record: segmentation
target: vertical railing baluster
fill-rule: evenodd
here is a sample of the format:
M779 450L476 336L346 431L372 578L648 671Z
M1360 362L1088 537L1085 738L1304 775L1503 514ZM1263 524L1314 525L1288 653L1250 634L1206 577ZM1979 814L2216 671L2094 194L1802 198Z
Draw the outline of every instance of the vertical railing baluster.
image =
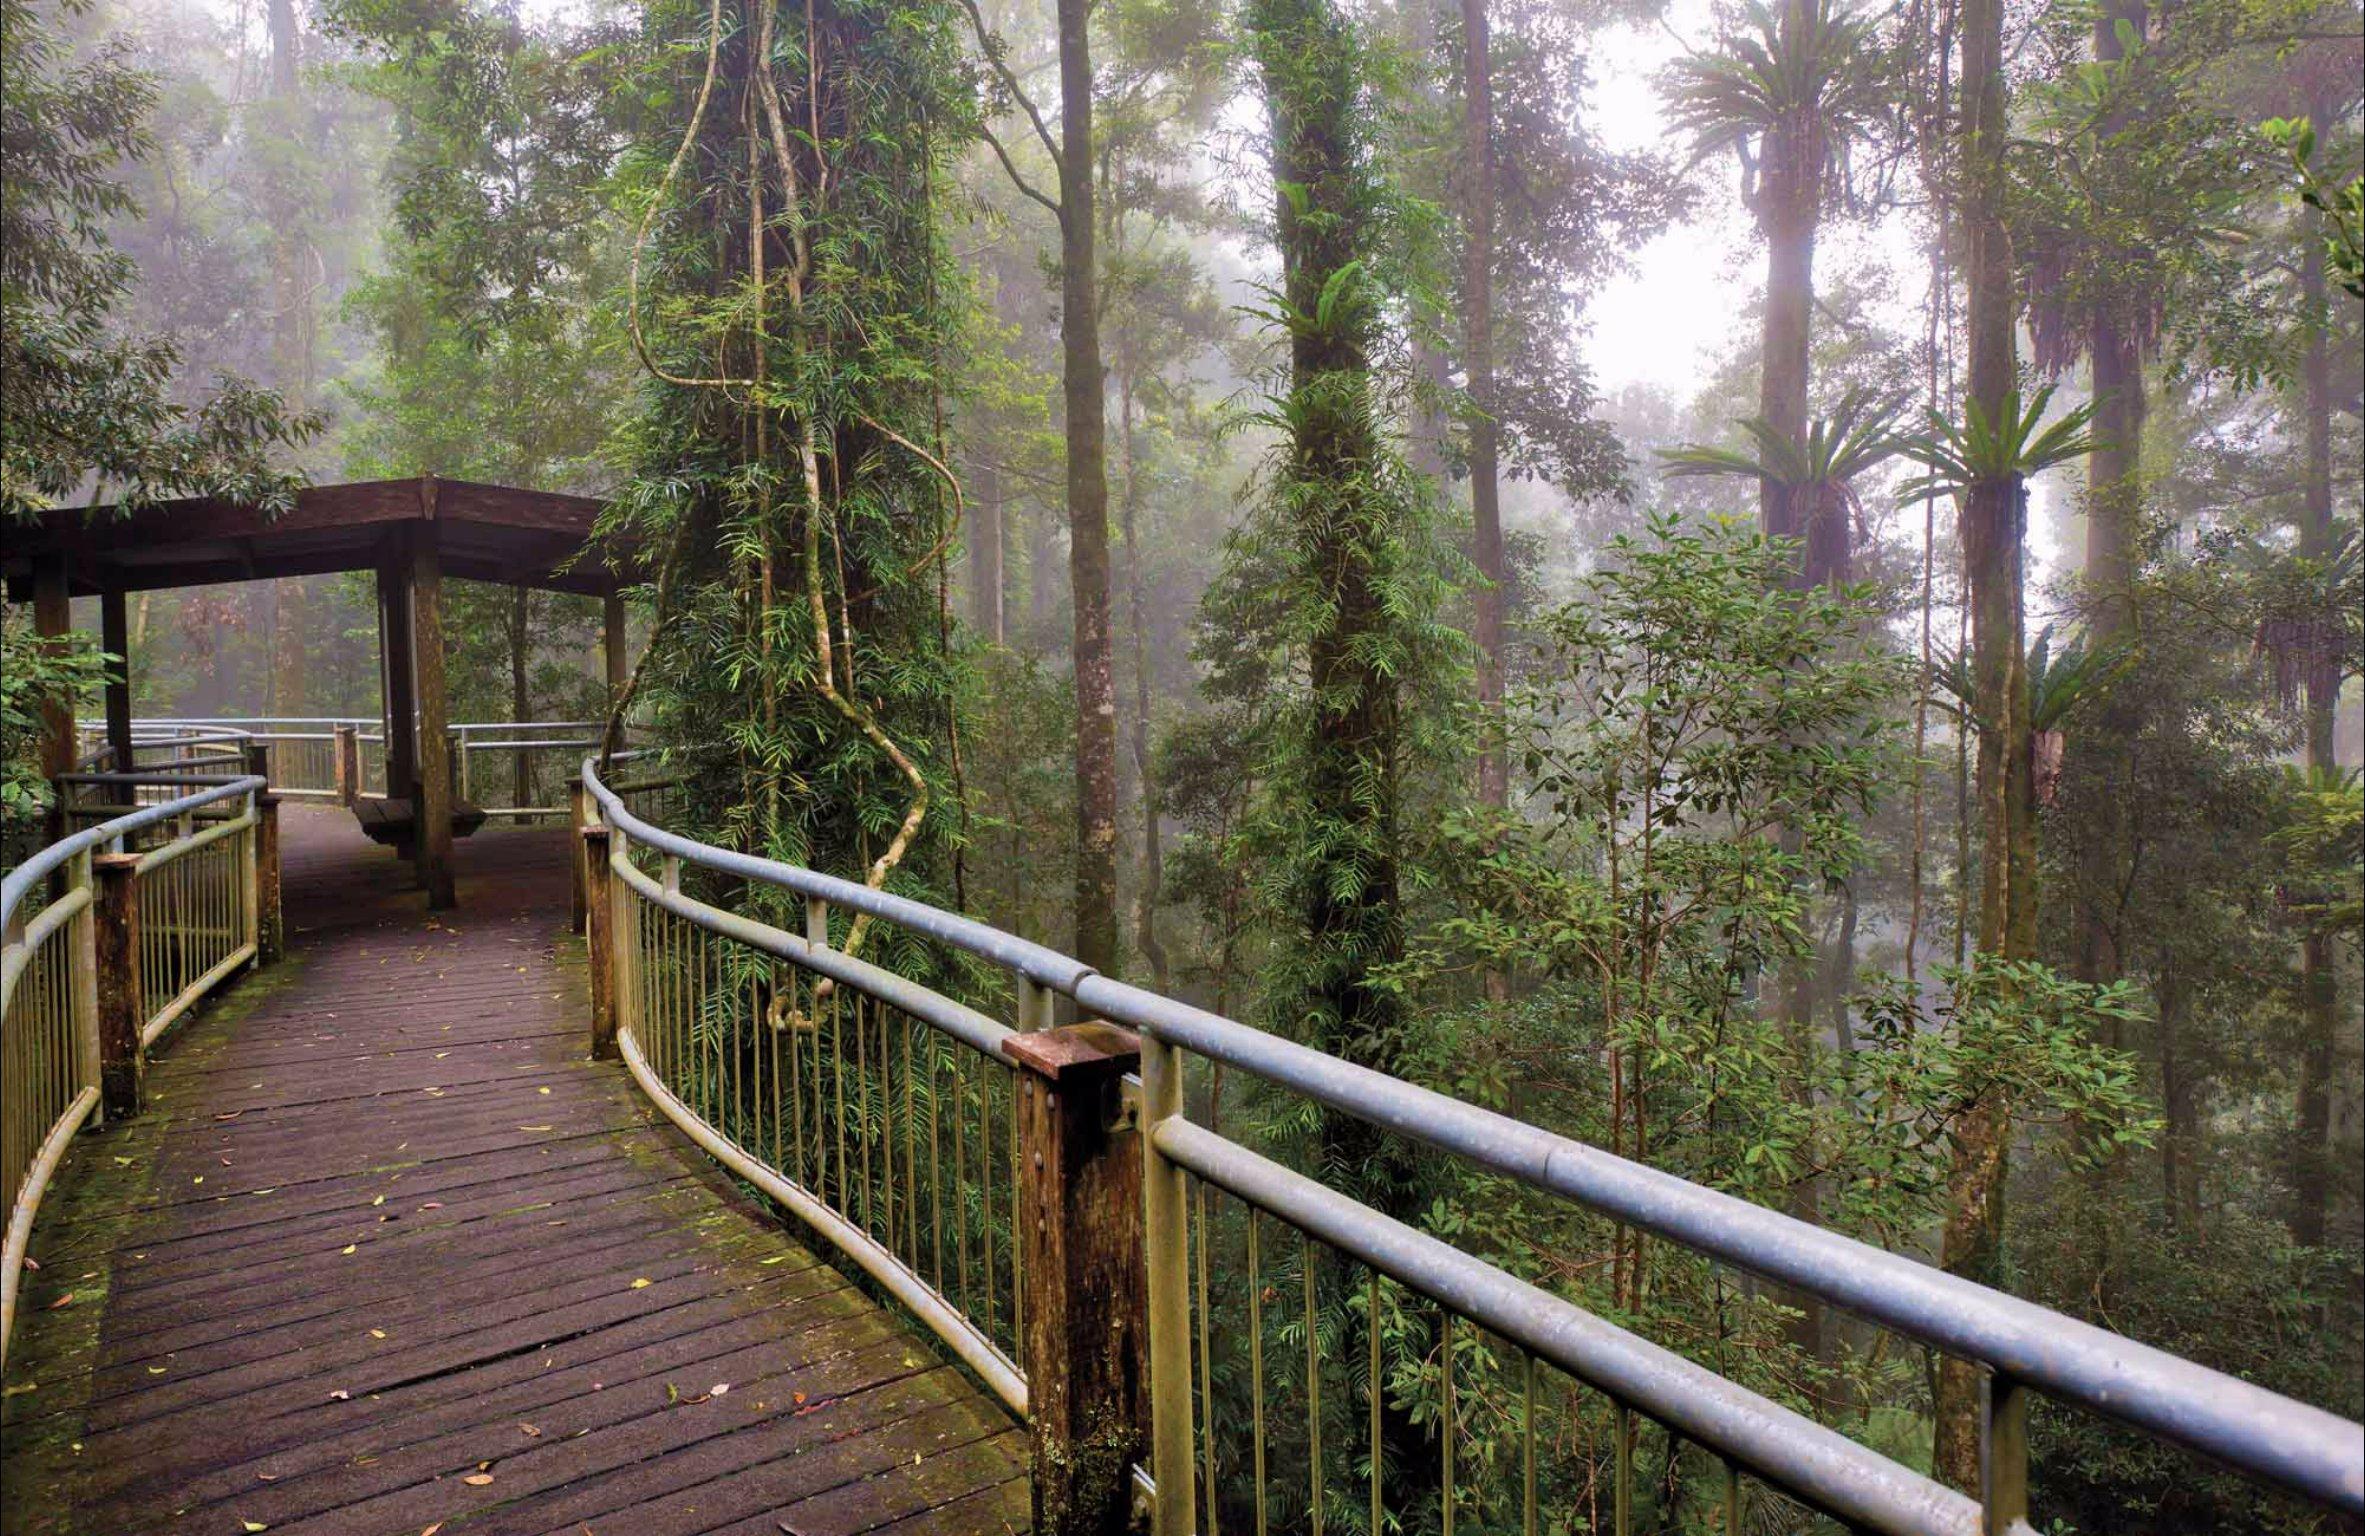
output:
M1307 1414L1309 1430L1309 1505L1312 1536L1321 1536L1324 1529L1320 1378L1316 1315L1315 1249L1311 1238L1301 1232L1301 1268L1303 1285L1307 1380Z
M1156 1488L1155 1529L1159 1536L1195 1536L1193 1412L1190 1385L1188 1238L1183 1172L1156 1147L1158 1128L1183 1112L1181 1065L1176 1047L1146 1032L1142 1037L1141 1133L1144 1161L1143 1211L1152 1408L1152 1472Z
M1997 1372L1987 1375L1982 1385L1981 1490L1982 1529L1986 1536L2011 1536L2026 1523L2029 1513L2028 1478L2030 1389L2007 1374Z
M1251 1375L1252 1439L1252 1472L1256 1536L1270 1536L1266 1497L1266 1434L1263 1380L1262 1291L1260 1241L1260 1212L1252 1205L1246 1207L1246 1247Z

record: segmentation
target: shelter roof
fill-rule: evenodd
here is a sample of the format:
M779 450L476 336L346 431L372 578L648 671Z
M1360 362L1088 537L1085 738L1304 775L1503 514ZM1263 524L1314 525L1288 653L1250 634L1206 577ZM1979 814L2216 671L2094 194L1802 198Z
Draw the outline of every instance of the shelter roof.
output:
M604 595L637 578L584 553L603 503L590 498L426 476L306 487L281 515L206 497L165 501L126 514L109 507L52 509L37 522L7 527L4 571L12 599L29 594L31 565L38 556L63 554L73 594L94 594L111 585L132 591L373 568L398 552L411 529L432 529L446 577Z

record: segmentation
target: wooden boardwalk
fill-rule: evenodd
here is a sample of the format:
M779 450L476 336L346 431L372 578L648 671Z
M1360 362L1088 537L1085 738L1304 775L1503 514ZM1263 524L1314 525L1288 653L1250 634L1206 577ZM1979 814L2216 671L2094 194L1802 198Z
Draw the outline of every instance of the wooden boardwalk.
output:
M81 1137L40 1219L6 1385L5 1531L291 1533L651 1536L839 1536L868 1531L989 1536L1027 1525L1024 1433L902 1318L883 1309L755 1205L642 1101L620 1065L589 1062L580 947L565 934L565 832L493 828L459 845L460 911L432 918L392 854L368 845L346 813L291 805L283 812L290 957L169 1040L150 1071L147 1113Z

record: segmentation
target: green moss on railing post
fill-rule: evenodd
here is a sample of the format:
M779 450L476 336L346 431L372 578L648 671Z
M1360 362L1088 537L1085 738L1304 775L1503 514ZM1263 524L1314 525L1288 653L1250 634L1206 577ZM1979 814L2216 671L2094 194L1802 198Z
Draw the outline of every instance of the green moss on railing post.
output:
M1028 1387L1035 1532L1040 1536L1100 1536L1130 1527L1134 1468L1148 1441L1149 1397L1141 1195L1143 1166L1137 1136L1121 1105L1122 1080L1139 1066L1139 1043L1133 1033L1099 1021L1012 1036L1002 1047L1016 1071L1020 1160L1019 1239L1028 1286L1021 1351Z
M609 867L611 829L602 825L585 826L580 833L580 865L585 881L586 934L591 998L592 1023L590 1055L597 1060L617 1057L616 957L617 907L609 889L613 881Z
M266 792L255 795L253 894L258 965L270 965L282 959L286 948L282 897L279 808L280 795Z
M143 1026L146 1013L139 966L138 856L127 854L99 854L92 859L95 929L96 996L102 1106L108 1119L132 1117L140 1108L144 1076Z

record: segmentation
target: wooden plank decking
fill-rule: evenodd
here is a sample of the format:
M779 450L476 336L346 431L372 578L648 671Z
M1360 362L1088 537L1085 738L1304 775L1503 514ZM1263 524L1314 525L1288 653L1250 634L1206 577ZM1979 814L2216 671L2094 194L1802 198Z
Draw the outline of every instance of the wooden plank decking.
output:
M461 910L430 918L401 864L366 842L346 812L285 808L289 957L167 1043L151 1070L148 1113L81 1137L41 1219L8 1376L0 1501L7 1531L292 1533L651 1536L1002 1533L1026 1526L1025 1440L1009 1417L914 1333L751 1203L641 1101L620 1066L589 1063L579 947L565 936L564 832L493 828L460 849Z

